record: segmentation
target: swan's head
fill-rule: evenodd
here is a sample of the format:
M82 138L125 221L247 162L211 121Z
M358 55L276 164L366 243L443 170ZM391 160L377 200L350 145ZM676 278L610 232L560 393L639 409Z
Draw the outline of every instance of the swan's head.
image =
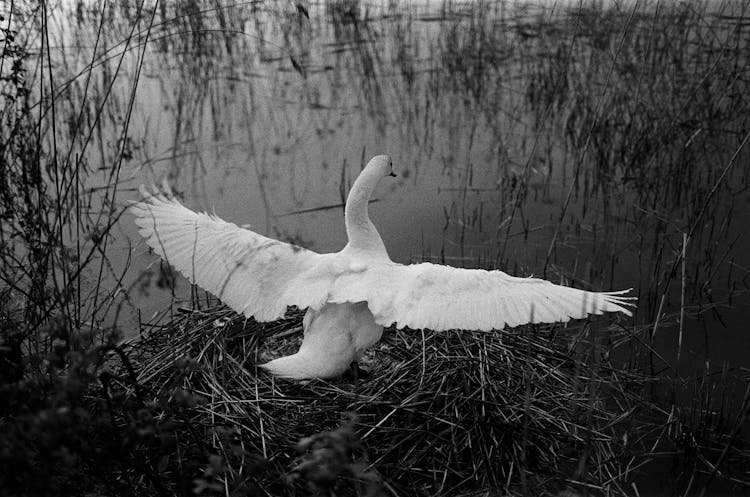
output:
M396 175L393 171L392 159L387 155L379 155L372 158L368 163L365 169L374 173L379 179L387 176L391 176L395 177Z

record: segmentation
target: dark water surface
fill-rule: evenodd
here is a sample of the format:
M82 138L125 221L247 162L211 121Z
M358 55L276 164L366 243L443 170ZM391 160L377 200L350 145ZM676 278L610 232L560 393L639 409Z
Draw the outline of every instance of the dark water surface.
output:
M92 102L112 84L112 94L88 151L91 187L108 182L114 152L122 146L126 158L119 174L119 203L138 198L137 185L166 180L190 208L210 211L229 221L323 252L339 250L345 243L342 202L350 184L371 155L390 153L400 178L382 182L370 211L393 259L403 263L426 260L464 267L498 268L519 276L532 274L593 290L633 289L640 302L632 322L646 328L659 354L653 369L695 374L732 369L742 378L750 364L746 323L750 261L747 131L750 118L747 87L750 33L741 2L724 2L697 10L631 4L620 10L561 4L554 7L500 2L468 4L381 5L356 2L305 4L246 3L218 8L163 4L156 13L121 7L108 12L97 42L101 19L98 5L78 6L59 12L59 81L71 79L95 59L108 70L95 73L87 88L83 77L72 79L67 96L75 101L86 91ZM175 290L164 288L160 264L137 235L127 213L118 224L108 280L114 287L126 264L130 266L120 284L118 323L128 335L175 299L189 298L189 286L178 278ZM125 113L135 80L137 84L126 140L121 139Z

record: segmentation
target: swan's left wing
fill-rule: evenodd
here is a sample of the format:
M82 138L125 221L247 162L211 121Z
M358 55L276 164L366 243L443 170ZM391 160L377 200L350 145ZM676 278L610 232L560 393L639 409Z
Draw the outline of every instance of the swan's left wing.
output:
M330 268L332 254L319 254L294 245L275 240L204 213L197 213L185 207L174 199L159 194L151 195L141 187L144 200L130 206L140 233L154 251L191 281L218 297L234 310L262 321L274 320L284 316L288 306L319 308L324 304L333 278Z
M622 312L629 316L633 313L624 306L631 305L633 298L621 296L629 291L597 293L554 284L544 279L513 277L501 271L471 270L427 263L406 266L394 263L373 265L361 274L344 275L337 279L329 301L346 302L366 301L378 324L386 326L396 323L396 327L425 328L436 330L461 329L482 330L501 329L507 325L512 327L528 323L563 322L605 312Z

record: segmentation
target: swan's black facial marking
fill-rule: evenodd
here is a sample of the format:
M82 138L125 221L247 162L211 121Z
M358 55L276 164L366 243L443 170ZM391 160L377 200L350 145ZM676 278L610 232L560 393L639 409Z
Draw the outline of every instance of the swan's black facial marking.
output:
M389 159L389 167L391 170L389 174L387 175L393 177L397 177L397 174L393 172L393 167L392 160Z

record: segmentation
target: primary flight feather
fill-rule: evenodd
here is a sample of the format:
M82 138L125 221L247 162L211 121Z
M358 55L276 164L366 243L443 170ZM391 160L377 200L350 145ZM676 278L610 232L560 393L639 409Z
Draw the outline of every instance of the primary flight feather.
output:
M338 253L321 254L267 237L204 213L197 213L160 194L151 195L141 186L144 200L131 206L139 232L154 251L191 281L217 296L235 311L264 322L282 318L290 305L308 309L303 322L304 336L300 350L295 354L271 361L261 366L274 374L293 379L328 378L340 375L382 336L383 328L392 325L409 328L490 330L530 323L567 321L605 312L622 312L629 316L633 298L622 296L628 292L589 292L554 284L542 279L513 277L501 271L471 270L427 263L404 265L391 261L380 236L370 220L367 207L372 192L381 179L393 174L390 157L382 155L371 159L352 186L344 209L348 244Z

